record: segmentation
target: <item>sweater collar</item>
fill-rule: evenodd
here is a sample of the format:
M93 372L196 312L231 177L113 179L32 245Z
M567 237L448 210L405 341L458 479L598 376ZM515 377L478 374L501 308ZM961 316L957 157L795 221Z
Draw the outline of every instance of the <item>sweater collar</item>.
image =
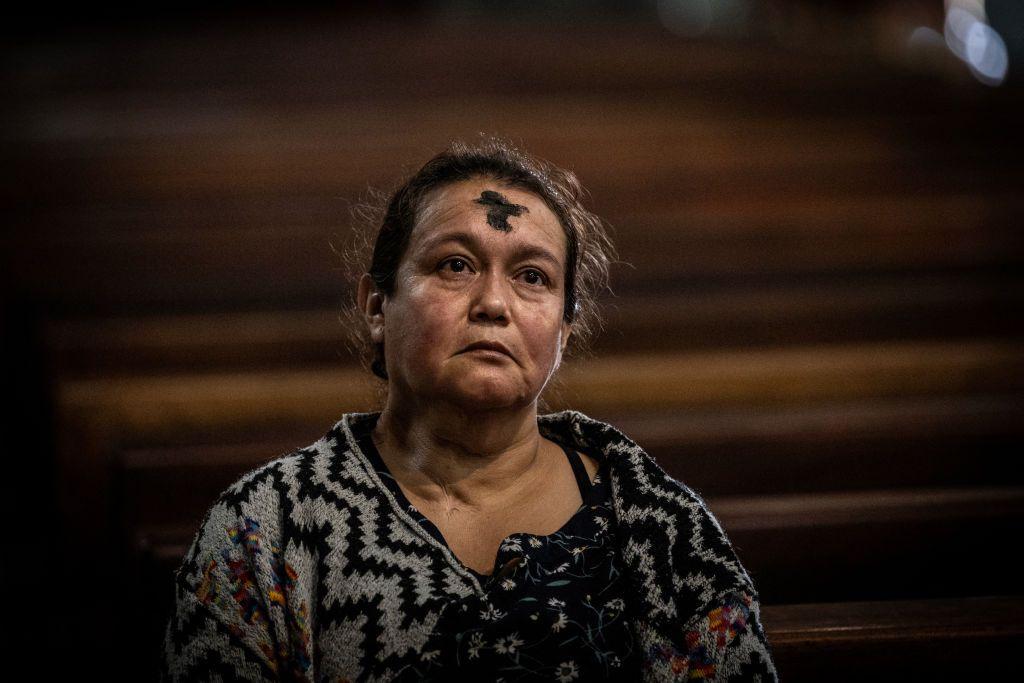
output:
M616 545L626 574L633 585L638 617L653 625L670 625L705 611L724 594L735 591L755 595L751 579L738 560L724 531L701 497L687 486L672 478L635 442L613 426L575 411L564 411L540 417L538 422L543 435L557 442L576 447L609 462L613 507L616 517Z

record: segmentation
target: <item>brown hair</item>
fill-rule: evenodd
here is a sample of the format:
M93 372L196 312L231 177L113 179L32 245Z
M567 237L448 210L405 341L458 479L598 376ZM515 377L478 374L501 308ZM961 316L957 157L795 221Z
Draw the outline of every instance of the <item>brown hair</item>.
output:
M396 275L426 195L443 186L478 177L486 177L535 194L542 199L559 220L567 238L564 320L573 324L566 355L578 355L588 350L590 339L602 325L595 297L608 286L609 266L616 254L606 224L581 204L585 192L574 173L526 153L501 138L487 137L477 144L454 142L446 150L435 156L387 197L377 192L353 208L357 240L354 247L342 253L350 280L355 282L367 271L379 290L387 296L393 293ZM387 379L382 345L371 342L363 315L353 295L352 304L343 314L352 346L365 366L382 379ZM376 231L370 256L370 231Z

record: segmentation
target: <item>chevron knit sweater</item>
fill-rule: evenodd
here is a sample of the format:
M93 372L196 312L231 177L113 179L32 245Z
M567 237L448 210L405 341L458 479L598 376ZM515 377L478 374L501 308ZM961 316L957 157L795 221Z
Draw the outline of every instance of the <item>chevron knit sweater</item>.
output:
M484 584L404 507L360 448L351 426L373 414L347 414L317 443L257 468L225 491L209 511L175 578L176 610L166 630L163 678L167 680L230 680L375 681L471 678L475 680L578 679L572 652L582 639L557 644L553 661L526 661L522 648L537 629L557 630L558 624L535 621L541 608L514 623L517 630L490 643L490 652L516 665L474 670L472 659L488 646L483 628L514 617L496 586L511 587L527 562L510 563L507 577ZM719 525L697 493L667 475L642 449L615 428L572 410L538 417L539 431L548 439L596 458L609 479L613 554L627 597L607 604L624 612L599 613L601 621L621 616L638 654L611 679L655 681L777 681L777 677L760 619L757 593ZM515 605L560 605L558 599L526 593ZM515 551L520 544L503 545L502 552ZM462 623L458 633L448 632L451 623Z

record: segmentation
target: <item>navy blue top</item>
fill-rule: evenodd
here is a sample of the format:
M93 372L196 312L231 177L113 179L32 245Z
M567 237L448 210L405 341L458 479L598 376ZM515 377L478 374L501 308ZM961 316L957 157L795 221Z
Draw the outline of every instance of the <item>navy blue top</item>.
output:
M458 668L460 675L481 676L480 680L541 680L581 681L619 679L635 681L639 674L639 653L635 652L633 637L623 616L628 598L625 581L618 568L613 534L615 526L606 464L602 464L592 483L578 453L563 447L581 491L582 506L558 531L546 536L514 532L500 543L492 573L486 576L473 571L487 596L453 597L423 651L423 667L413 662L399 676L411 680ZM371 435L379 414L352 424L353 436L395 498L439 543L448 546L441 532L408 501L377 451Z

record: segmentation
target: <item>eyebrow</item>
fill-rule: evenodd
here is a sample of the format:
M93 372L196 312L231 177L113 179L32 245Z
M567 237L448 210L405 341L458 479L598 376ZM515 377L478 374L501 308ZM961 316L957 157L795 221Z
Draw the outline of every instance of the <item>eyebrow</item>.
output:
M476 237L470 233L462 232L453 232L449 233L443 233L432 237L424 242L422 249L428 251L442 244L449 242L456 242L464 245L468 248L479 250L480 244ZM563 264L549 250L537 245L525 245L515 250L514 255L520 260L532 258L536 258L548 261L553 265L560 269Z

